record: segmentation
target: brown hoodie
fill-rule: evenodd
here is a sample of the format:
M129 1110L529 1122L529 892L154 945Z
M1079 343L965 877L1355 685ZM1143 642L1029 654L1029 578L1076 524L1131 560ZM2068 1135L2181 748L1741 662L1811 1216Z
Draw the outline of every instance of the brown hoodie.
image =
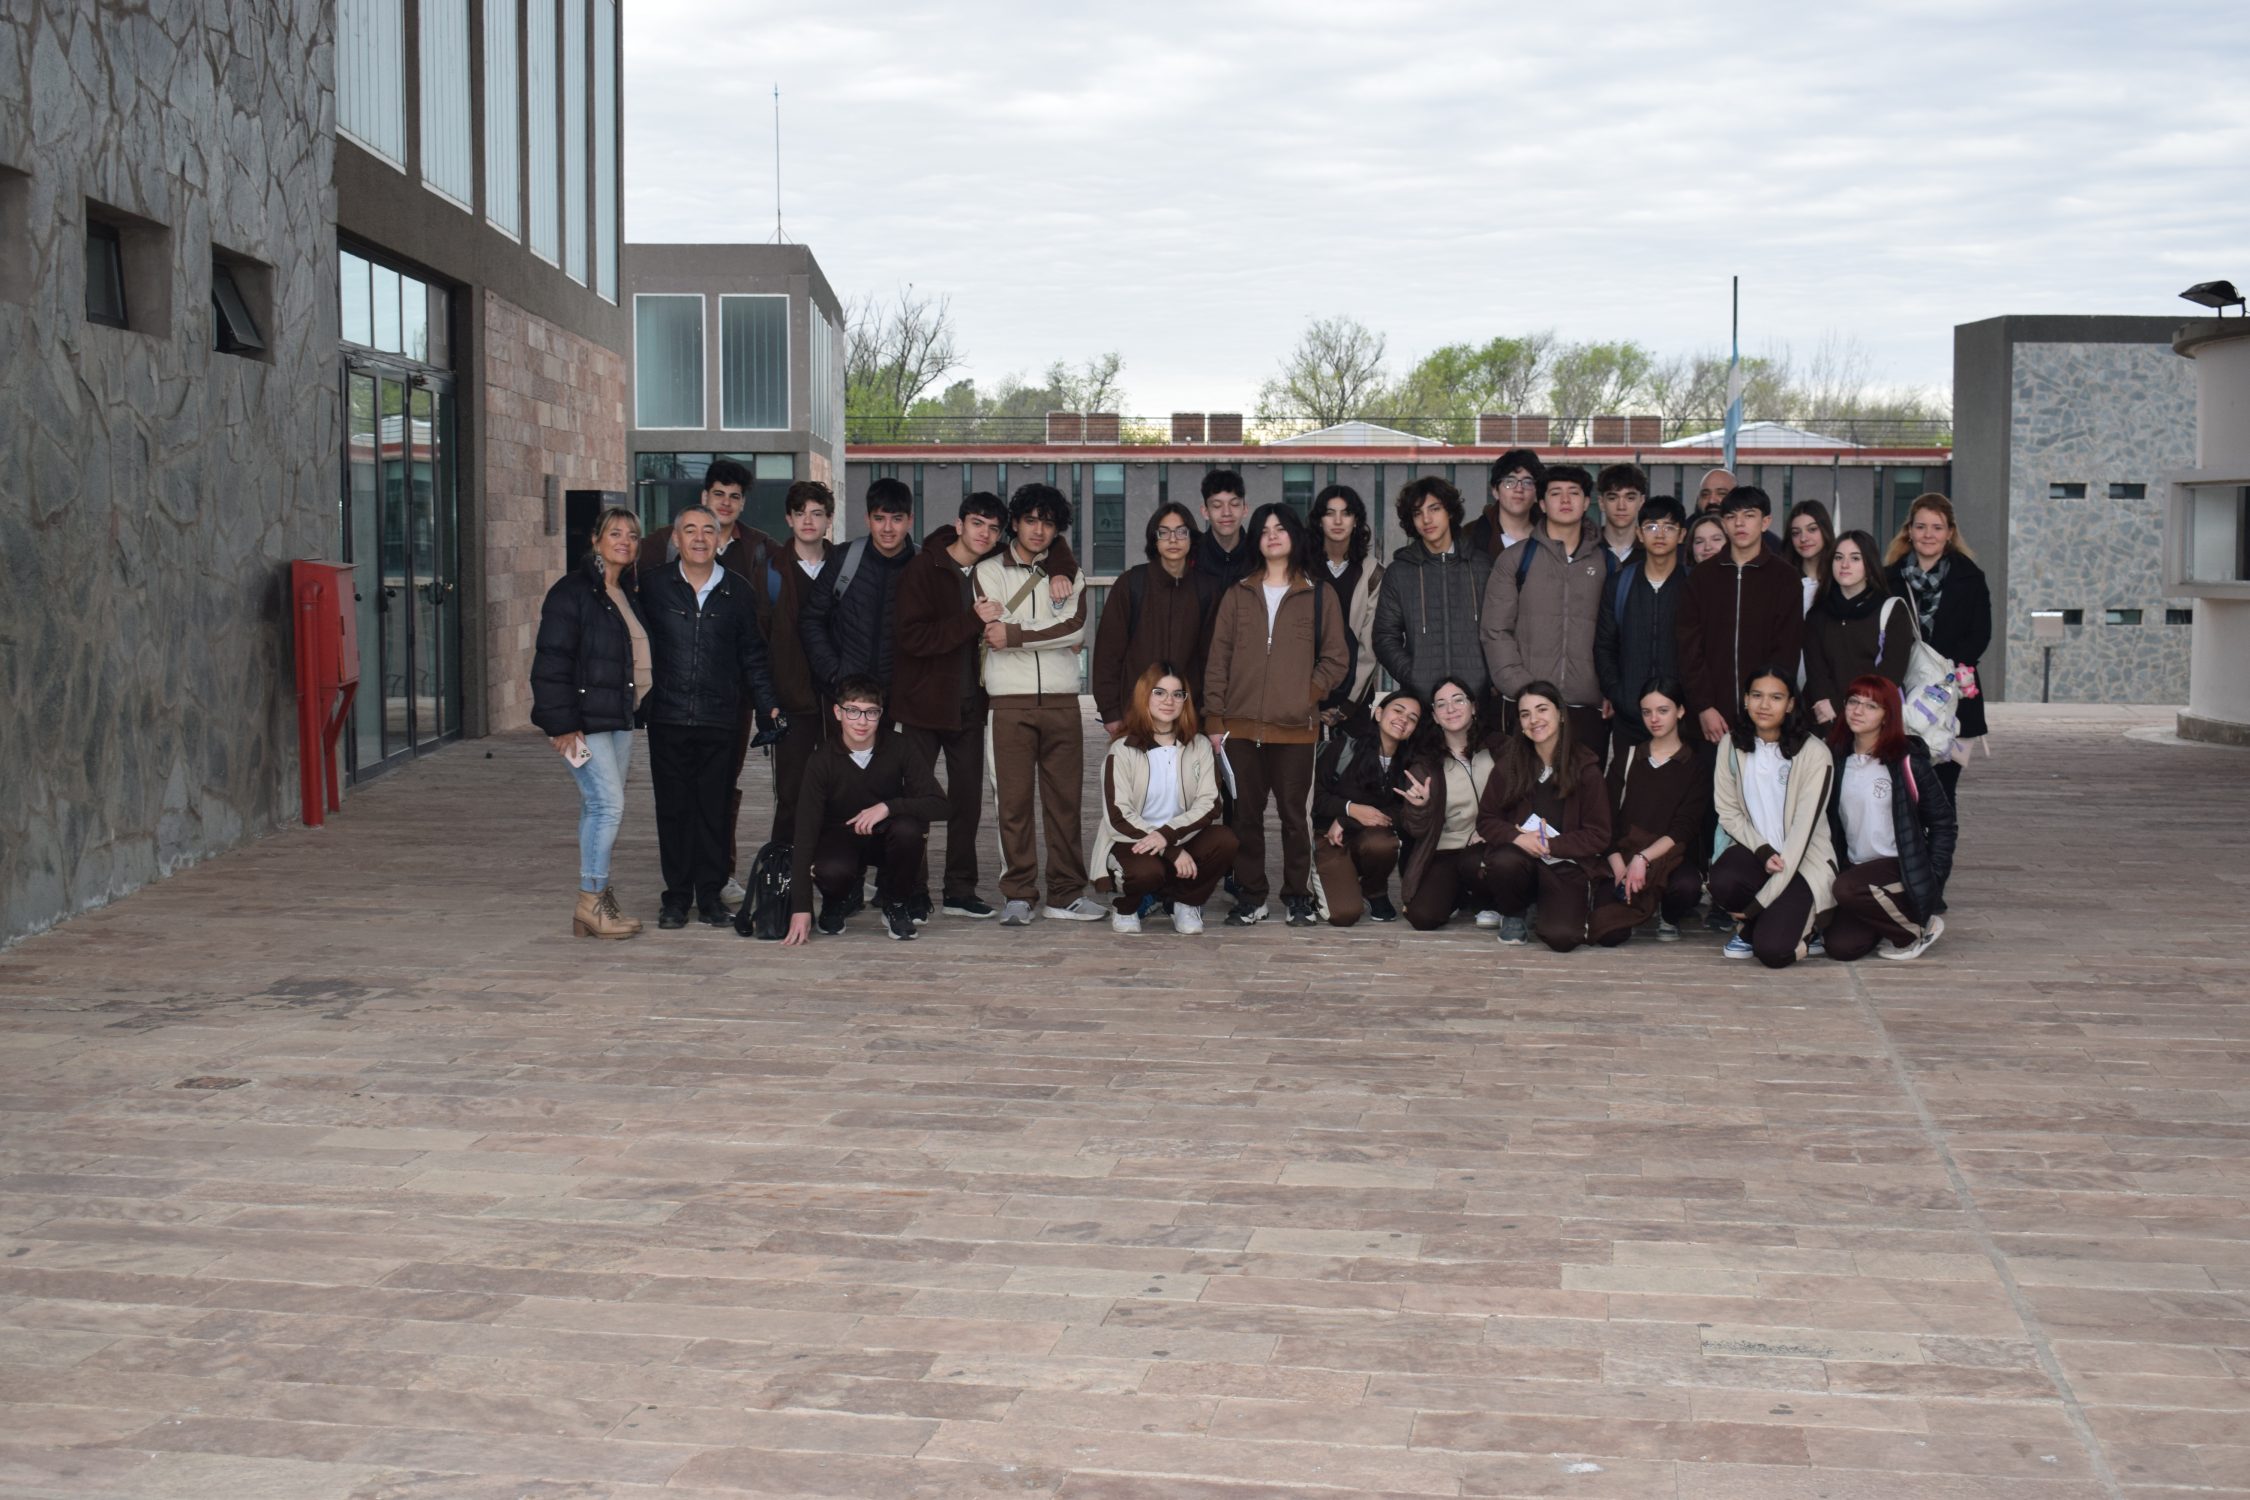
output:
M1322 699L1343 680L1349 666L1349 650L1336 589L1300 578L1289 585L1269 635L1262 569L1226 590L1215 612L1205 670L1206 728L1260 743L1311 744L1317 740L1316 708ZM1316 594L1322 615L1320 651L1315 657L1313 611Z

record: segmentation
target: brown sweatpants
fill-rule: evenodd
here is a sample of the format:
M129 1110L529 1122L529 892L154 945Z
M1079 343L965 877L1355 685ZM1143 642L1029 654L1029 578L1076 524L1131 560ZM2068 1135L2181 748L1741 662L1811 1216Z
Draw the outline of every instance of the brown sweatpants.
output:
M1143 898L1154 893L1157 899L1201 908L1232 867L1237 849L1237 838L1231 829L1212 824L1191 837L1183 847L1197 868L1193 878L1181 879L1172 858L1137 854L1127 844L1114 847L1110 856L1118 868L1118 894L1113 905L1118 913L1136 914Z
M798 794L806 768L822 740L824 722L829 719L827 707L823 705L807 712L787 714L788 725L781 740L771 746L775 807L770 837L774 842L788 843L793 839ZM738 809L740 792L734 793Z
M1643 888L1630 900L1617 896L1613 879L1598 880L1594 886L1594 908L1588 929L1592 940L1607 947L1624 943L1641 924L1661 910L1663 920L1676 926L1692 917L1701 898L1701 874L1683 850L1676 847L1649 866Z
M1265 810L1269 798L1276 803L1281 830L1283 853L1282 899L1310 896L1312 849L1310 810L1317 747L1313 744L1252 743L1229 734L1224 745L1237 792L1232 824L1240 846L1233 872L1243 900L1253 907L1264 903L1269 892L1265 864Z
M1038 831L1034 823L1034 801L1044 827L1047 905L1068 906L1085 892L1088 882L1082 843L1083 729L1076 699L1067 702L1034 706L992 706L990 722L999 837L1004 865L999 887L1005 900L1039 901Z
M1331 844L1324 835L1316 835L1314 861L1328 924L1341 927L1355 924L1365 912L1368 902L1387 895L1387 882L1398 861L1401 841L1393 830L1354 823L1346 819L1342 845Z
M1837 873L1832 891L1835 905L1823 937L1828 957L1849 962L1864 957L1884 941L1903 948L1919 937L1919 928L1909 912L1899 861L1893 857L1847 866Z
M901 728L905 750L934 776L941 752L944 760L946 792L950 809L946 824L946 850L942 896L946 902L975 897L980 872L977 846L983 803L985 714L964 715L963 727L951 732L908 725ZM922 879L925 895L928 883L926 867Z
M1409 925L1416 930L1434 930L1444 927L1458 908L1466 903L1482 910L1490 895L1485 873L1485 845L1471 844L1459 849L1434 851L1420 881L1408 901L1405 912Z
M1489 848L1485 860L1485 875L1495 908L1505 916L1521 916L1536 902L1537 916L1533 931L1543 944L1558 952L1569 952L1586 941L1591 904L1591 884L1584 868L1574 860L1552 865L1511 844Z

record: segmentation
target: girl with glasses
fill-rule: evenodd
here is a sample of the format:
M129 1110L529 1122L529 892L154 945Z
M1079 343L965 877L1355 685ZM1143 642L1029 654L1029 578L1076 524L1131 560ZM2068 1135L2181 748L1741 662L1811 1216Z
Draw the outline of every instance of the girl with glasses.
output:
M1224 583L1192 564L1199 529L1187 505L1168 501L1151 516L1145 531L1145 561L1125 571L1108 592L1097 627L1089 671L1089 685L1100 720L1112 740L1123 732L1126 705L1143 672L1158 660L1178 664L1191 691L1202 692L1207 628Z
M1122 935L1141 932L1140 907L1147 896L1171 903L1171 921L1176 933L1203 932L1202 906L1234 864L1237 836L1221 822L1217 763L1210 741L1199 735L1196 711L1185 675L1169 662L1156 662L1141 672L1124 713L1120 733L1108 749L1101 772L1102 820L1092 850L1097 891L1115 897L1111 927Z
M1474 696L1465 678L1447 675L1431 690L1429 711L1409 751L1400 794L1399 823L1409 841L1400 883L1410 926L1425 931L1443 927L1461 908L1477 912L1479 925L1498 926L1500 919L1490 900L1484 865L1484 839L1477 827L1477 809L1493 773L1494 757L1482 743Z

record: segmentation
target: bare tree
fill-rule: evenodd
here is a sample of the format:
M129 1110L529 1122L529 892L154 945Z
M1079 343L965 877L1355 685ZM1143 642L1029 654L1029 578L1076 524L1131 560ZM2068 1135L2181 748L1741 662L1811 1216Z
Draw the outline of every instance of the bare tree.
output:
M1124 396L1119 382L1123 357L1116 350L1086 359L1075 371L1061 359L1051 363L1045 377L1047 388L1056 394L1059 404L1053 409L1076 412L1114 412Z
M1261 386L1257 415L1262 420L1310 419L1323 426L1368 415L1385 387L1386 338L1347 315L1311 321L1294 350L1284 359L1278 372Z
M872 425L895 437L906 413L929 389L961 365L947 298L918 295L909 283L887 302L869 294L854 300L846 310L847 342L846 360L847 411L855 426Z

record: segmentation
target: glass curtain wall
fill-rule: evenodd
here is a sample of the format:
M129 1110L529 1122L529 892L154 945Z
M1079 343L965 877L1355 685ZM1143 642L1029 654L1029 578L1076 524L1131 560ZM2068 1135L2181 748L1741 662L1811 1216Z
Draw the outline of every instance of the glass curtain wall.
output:
M704 300L701 294L637 294L634 300L635 328L635 427L642 429L702 429L706 426L704 330Z
M563 240L565 272L583 285L589 278L589 233L587 168L588 134L587 0L564 0L562 13L563 71L562 161L563 165Z
M526 166L530 248L549 263L560 264L559 146L558 31L557 0L525 0L526 116Z
M422 169L425 185L465 208L473 206L475 142L472 132L470 65L470 0L420 0L419 62Z
M337 11L336 78L338 128L352 139L394 165L403 166L405 159L404 47L404 0L340 0Z
M721 427L736 430L786 430L789 426L789 360L788 337L789 299L784 295L722 295L720 299L722 399Z
M593 0L594 83L594 287L598 294L615 303L618 296L618 113L617 24L614 0Z
M520 49L517 0L483 0L485 55L485 211L488 222L511 238L520 237L522 228L518 74Z

